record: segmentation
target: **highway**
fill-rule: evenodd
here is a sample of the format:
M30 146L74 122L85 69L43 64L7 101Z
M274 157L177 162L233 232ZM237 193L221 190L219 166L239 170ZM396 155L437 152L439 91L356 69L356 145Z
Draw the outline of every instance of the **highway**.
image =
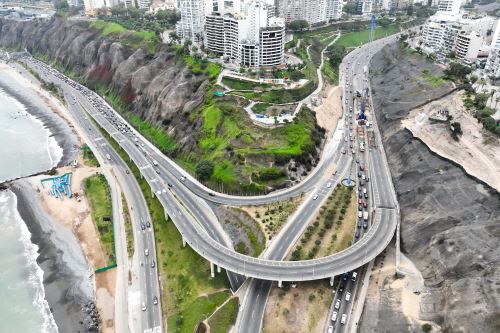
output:
M326 147L319 164L304 182L291 188L264 196L244 197L231 196L213 192L199 183L162 154L129 126L127 134L117 130L116 123L127 124L107 106L103 109L104 102L92 92L66 78L58 72L52 70L46 73L49 78L63 88L66 93L72 93L78 105L83 105L96 122L115 138L139 168L172 219L188 244L196 251L212 263L243 276L279 281L295 281L319 279L330 277L355 269L370 261L385 248L391 239L396 225L396 215L390 197L387 201L384 194L380 196L373 225L361 240L342 252L321 259L293 262L282 262L290 247L300 235L304 227L304 222L319 206L320 200L316 201L317 205L310 205L311 199L299 215L286 226L265 254L265 258L253 258L234 252L209 207L200 198L218 203L239 205L246 204L256 204L283 199L301 194L316 187L323 177L324 170L332 163L337 163L340 169L350 163L348 154L339 156L339 140L332 139ZM373 186L378 188L380 193L389 193L388 173L380 163L385 163L384 155L369 158L373 170L377 165L381 166L376 175L372 175ZM44 66L36 60L26 59L30 66L40 69ZM262 298L264 303L267 298L267 292L257 292L254 297ZM154 239L146 239L144 244L154 244ZM91 122L84 118L82 122L92 127ZM156 169L152 164L153 158L159 164ZM262 287L263 281L251 282ZM139 144L134 143L134 139L138 140ZM253 291L259 288L248 288ZM339 172L339 176L345 173Z
M194 219L196 212L187 212L184 206L180 204L174 195L174 191L187 191L186 184L174 188L168 185L174 176L167 174L157 174L150 165L150 158L156 153L145 145L146 140L133 130L128 130L134 134L126 135L117 130L116 123L111 119L121 119L108 107L104 109L87 110L100 126L113 136L141 170L142 174L159 197L167 212L188 244L198 253L214 264L232 272L249 277L278 281L293 281L314 280L330 277L356 268L370 261L385 248L390 241L396 226L396 216L394 211L390 209L381 209L376 213L375 224L361 241L343 251L327 257L306 261L284 262L270 259L256 258L240 254L218 242L208 235L203 225L203 217ZM63 76L55 70L51 70L52 79L56 84L73 87L74 94L80 104L84 100L90 100L99 107L103 101L95 93ZM136 146L133 142L133 138L137 138L142 146ZM29 58L28 63L42 65L37 61ZM379 181L387 181L387 176Z

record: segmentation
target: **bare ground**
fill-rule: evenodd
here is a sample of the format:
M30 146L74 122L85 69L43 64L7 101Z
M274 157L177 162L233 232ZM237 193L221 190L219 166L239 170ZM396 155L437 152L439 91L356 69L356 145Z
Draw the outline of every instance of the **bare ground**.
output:
M286 333L290 332L299 333L319 333L323 331L325 319L328 315L329 306L333 300L333 296L331 288L326 280L320 281L311 281L298 283L296 288L291 288L287 291L273 286L265 311L263 329L263 333Z
M336 127L338 121L342 115L342 104L341 95L342 91L341 87L337 86L328 86L322 91L322 104L314 110L316 113L317 124L327 130L327 138L331 135Z
M500 192L500 146L498 143L494 144L484 144L487 134L480 124L463 105L463 93L457 92L440 99L427 104L423 107L412 110L405 119L401 121L401 126L409 130L416 137L420 139L434 152L463 166L467 173L483 181ZM460 122L463 133L458 142L452 139L447 123L434 122L428 117L432 117L440 108L446 108L453 117L452 122Z

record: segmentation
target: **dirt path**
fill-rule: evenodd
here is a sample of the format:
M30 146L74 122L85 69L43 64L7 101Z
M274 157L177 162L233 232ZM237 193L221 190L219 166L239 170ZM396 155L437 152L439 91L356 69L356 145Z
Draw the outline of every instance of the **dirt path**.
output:
M325 128L327 132L327 136L331 136L337 125L338 121L342 115L342 111L341 98L342 91L341 87L337 86L330 86L328 85L325 89L321 105L314 110L316 113L316 118L319 126Z

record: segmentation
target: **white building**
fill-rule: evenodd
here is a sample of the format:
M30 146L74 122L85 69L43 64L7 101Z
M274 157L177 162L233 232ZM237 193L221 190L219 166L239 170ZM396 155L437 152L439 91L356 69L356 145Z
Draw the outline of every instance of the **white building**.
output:
M176 28L176 32L178 36L184 39L189 39L195 42L200 42L203 38L204 29L205 9L205 5L204 0L178 0L178 7L180 11L181 15L181 19L177 23Z
M249 67L277 66L284 63L284 55L285 25L283 20L275 17L270 16L269 11L273 12L273 8L261 1L253 1L253 2L245 4L242 13L225 13L215 12L206 16L205 37L205 48L214 54L222 56L227 60L237 64Z
M440 0L438 4L438 13L448 14L451 15L455 15L459 14L462 0Z
M358 13L363 15L367 15L372 13L373 7L373 1L371 0L358 0L356 3L356 8Z
M470 59L477 59L479 51L483 45L483 39L478 32L471 32L461 31L456 37L454 48L455 53L457 58L465 60Z
M137 6L137 8L142 9L149 9L149 8L151 4L151 0L136 0Z
M107 7L106 2L103 0L84 0L84 4L85 14L88 15L92 16L96 15L97 9L103 8Z
M329 21L333 20L337 20L341 18L342 14L343 2L342 0L325 0L325 21L329 22Z
M487 61L485 69L486 73L500 79L500 23L498 23L493 35L493 39L491 44L490 51Z

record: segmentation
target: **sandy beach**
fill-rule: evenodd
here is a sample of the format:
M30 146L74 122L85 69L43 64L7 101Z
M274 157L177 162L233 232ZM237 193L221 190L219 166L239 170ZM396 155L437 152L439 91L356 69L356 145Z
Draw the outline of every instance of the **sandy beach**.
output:
M99 235L92 220L88 203L84 195L79 203L74 198L61 200L49 195L48 188L44 188L40 180L51 176L41 174L13 182L10 187L18 199L18 209L32 235L32 242L38 246L40 254L37 262L44 272L44 285L46 297L60 332L97 332L99 319L101 323L100 332L113 332L114 322L114 300L116 276L115 270L111 270L95 275L93 270L106 266L104 252L99 240ZM71 124L65 113L64 106L46 91L42 90L33 77L22 75L9 65L0 62L0 88L18 100L26 107L26 111L43 123L63 150L63 155L57 166L57 173L61 175L67 172L72 172L72 180L71 189L73 193L83 193L83 180L99 171L98 168L85 166L82 162L82 154L79 148L83 142ZM79 168L68 166L75 158L78 162Z
M24 180L18 180L12 184L11 189L17 196L18 210L30 231L32 242L39 247L39 255L37 262L44 272L44 285L46 297L60 332L87 332L93 320L91 316L82 311L83 307L93 301L94 295L90 269L77 240L69 230L53 222L51 218L44 212L36 193L28 182Z
M8 65L0 62L0 88L18 100L26 107L26 111L43 123L46 128L49 129L58 144L63 150L63 158L58 162L58 167L66 165L72 161L78 152L78 147L80 146L80 142L74 130L65 119L61 118L62 114L53 99L46 96L47 92L42 92L41 89L31 82L22 77L18 72Z

